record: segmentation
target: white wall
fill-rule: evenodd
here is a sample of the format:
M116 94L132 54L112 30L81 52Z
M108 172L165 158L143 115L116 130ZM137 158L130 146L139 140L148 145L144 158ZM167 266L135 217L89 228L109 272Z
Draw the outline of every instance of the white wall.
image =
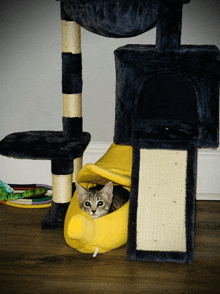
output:
M0 5L1 39L0 54L0 91L1 95L0 116L0 140L10 133L31 130L62 130L61 61L61 32L59 2L52 0L20 1L9 0ZM115 81L114 49L129 43L154 44L155 40L156 30L154 29L138 37L126 39L114 39L106 38L93 34L82 29L83 71L84 84L83 89L83 110L84 130L90 132L92 136L92 142L112 142L114 133ZM183 15L182 44L210 44L217 45L220 49L220 24L219 20L220 10L220 0L191 0L190 4L184 5ZM48 169L46 162L38 163L31 161L27 168L25 161L21 160L15 164L16 159L11 159L0 157L0 179L9 182L25 182L26 177L30 182L38 182L42 174L47 174ZM198 193L220 193L219 152L209 150L200 152L198 171ZM8 159L12 163L8 169Z

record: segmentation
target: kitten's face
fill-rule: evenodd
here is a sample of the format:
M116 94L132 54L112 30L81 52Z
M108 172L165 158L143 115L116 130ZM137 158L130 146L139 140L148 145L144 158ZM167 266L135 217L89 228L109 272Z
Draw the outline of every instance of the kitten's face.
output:
M114 183L110 182L104 186L100 191L95 189L90 191L88 191L77 183L76 182L77 195L80 208L82 210L94 218L97 218L103 216L107 214L111 205L113 196L113 184Z

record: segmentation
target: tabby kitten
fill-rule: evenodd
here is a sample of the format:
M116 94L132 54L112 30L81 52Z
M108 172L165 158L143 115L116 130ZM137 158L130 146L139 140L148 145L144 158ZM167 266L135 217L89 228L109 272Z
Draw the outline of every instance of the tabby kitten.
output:
M80 208L82 210L94 218L94 219L105 215L114 211L118 209L126 203L129 199L129 192L121 186L113 186L113 182L109 182L104 186L98 185L87 190L77 183L76 182L77 195Z

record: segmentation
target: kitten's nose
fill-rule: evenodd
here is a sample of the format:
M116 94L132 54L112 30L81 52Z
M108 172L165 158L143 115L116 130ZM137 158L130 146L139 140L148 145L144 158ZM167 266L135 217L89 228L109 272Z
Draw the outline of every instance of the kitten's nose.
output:
M97 210L92 210L93 213L97 212L95 211Z

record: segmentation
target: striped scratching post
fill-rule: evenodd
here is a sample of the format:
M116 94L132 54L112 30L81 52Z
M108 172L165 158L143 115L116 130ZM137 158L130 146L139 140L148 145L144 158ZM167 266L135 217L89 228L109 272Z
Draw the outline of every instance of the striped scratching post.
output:
M80 137L82 134L82 67L81 44L81 29L79 25L68 17L63 9L63 5L61 1L61 16L62 38L62 82L63 104L63 131L65 136L71 138ZM58 175L52 171L53 187L53 192L54 202L59 203L65 203L70 201L72 196L72 183L74 183L78 174L82 167L82 157L74 159L74 168L73 173L62 175Z
M79 25L68 17L63 7L63 3L61 1L61 17L62 39L62 82L63 104L63 130L64 136L70 140L73 140L81 137L83 133L82 132L82 67L81 44L81 29ZM65 215L75 189L75 185L74 183L78 174L82 167L82 157L78 157L72 162L61 159L55 160L52 161L52 174L53 196L53 201L52 208L48 215L42 222L42 228L49 228L53 227L63 228L63 226ZM59 223L57 226L56 221L59 217Z

